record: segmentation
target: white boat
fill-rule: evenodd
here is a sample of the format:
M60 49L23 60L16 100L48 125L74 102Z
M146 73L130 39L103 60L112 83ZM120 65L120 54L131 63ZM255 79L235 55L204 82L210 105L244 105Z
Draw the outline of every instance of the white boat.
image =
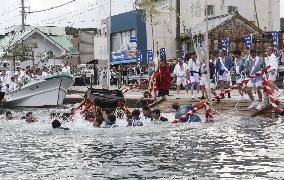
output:
M48 76L42 79L34 80L22 86L20 90L14 91L10 93L5 95L4 102L4 106L15 107L44 107L57 106L63 104L63 101L67 93L67 90L72 86L74 82L73 77L64 73L60 73L62 74L57 74Z

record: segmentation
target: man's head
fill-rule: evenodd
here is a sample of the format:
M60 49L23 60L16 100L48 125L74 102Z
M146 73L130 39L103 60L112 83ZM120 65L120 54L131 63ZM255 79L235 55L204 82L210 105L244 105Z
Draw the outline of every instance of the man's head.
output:
M134 118L133 117L132 113L131 112L127 112L126 115L127 120Z
M152 115L153 119L158 120L160 117L160 110L159 109L155 109L152 111Z
M180 107L179 103L178 102L174 102L172 105L172 107L174 110L178 110Z
M234 53L235 58L239 59L241 56L241 51L239 50L234 50L233 55Z
M250 52L251 57L254 58L256 57L256 50L253 50L253 48Z
M101 125L104 120L103 118L99 116L99 117L96 118L93 122L93 126L97 128L100 128Z
M8 120L12 120L13 119L12 114L10 111L7 111L6 114L6 119Z
M196 52L192 52L191 54L191 58L192 60L196 60L197 57Z
M56 114L55 113L51 113L50 116L50 120L53 120L54 119Z
M26 121L30 123L34 122L34 120L32 112L28 112L26 115Z
M109 114L108 117L109 122L114 123L116 122L116 116L113 114Z
M136 109L132 111L132 114L134 118L139 118L140 114L140 111Z
M223 58L225 55L225 53L223 49L220 49L219 52L219 56Z
M151 114L151 110L149 106L144 106L142 109L143 115L149 117Z
M61 126L61 124L59 120L54 120L52 123L52 128L54 129L62 127Z
M270 56L271 56L271 55L273 52L273 48L272 47L268 47L267 50L267 55Z
M180 65L183 65L183 60L184 59L180 58L179 57L178 62Z

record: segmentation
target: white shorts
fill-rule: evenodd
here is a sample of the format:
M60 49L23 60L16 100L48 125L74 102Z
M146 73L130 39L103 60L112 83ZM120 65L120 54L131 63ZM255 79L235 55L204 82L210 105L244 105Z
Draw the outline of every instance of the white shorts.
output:
M262 87L262 80L261 80L254 82L253 82L250 80L247 84L247 86L251 88L254 87Z
M207 84L206 81L206 76L204 75L202 76L201 77L200 82L200 86L205 86Z
M229 77L227 72L224 72L223 75L219 75L219 81L225 81L225 82L229 81L229 78L227 77Z
M199 74L195 73L194 72L193 76L190 76L190 79L191 83L199 83L200 82L200 78Z
M272 82L276 81L277 75L277 73L272 74L274 73L271 72L268 72L267 78L268 76L268 81L272 81Z
M185 77L177 77L177 80L176 85L180 86L182 83L182 85L187 87L188 84Z
M200 86L205 86L205 88L208 88L208 84L207 81L206 76L203 76L201 77ZM212 89L216 89L217 86L216 83L212 83L213 79L210 79L210 88Z

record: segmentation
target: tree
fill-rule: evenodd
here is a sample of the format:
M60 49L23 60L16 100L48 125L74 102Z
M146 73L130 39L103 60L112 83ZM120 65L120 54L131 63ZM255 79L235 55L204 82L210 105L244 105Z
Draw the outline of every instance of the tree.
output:
M154 52L155 46L154 29L154 18L160 14L163 10L166 10L163 8L161 8L161 7L157 2L156 0L135 0L134 5L140 9L145 11L143 15L146 22L147 19L149 19L151 27L152 42L153 50ZM166 9L171 11L173 10L173 7L169 7Z

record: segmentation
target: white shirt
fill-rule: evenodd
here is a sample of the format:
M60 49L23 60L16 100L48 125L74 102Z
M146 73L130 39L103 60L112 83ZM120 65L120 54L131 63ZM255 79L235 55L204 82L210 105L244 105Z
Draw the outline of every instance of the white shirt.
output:
M197 59L194 61L191 59L189 59L188 66L188 70L190 71L194 71L199 72L201 65L200 61Z
M178 76L176 77L186 77L187 67L187 66L184 62L182 66L182 68L179 63L175 66L174 73L176 75Z
M48 73L44 71L43 71L41 76L44 77L48 76Z
M276 57L272 52L271 56L267 56L265 59L266 66L270 66L269 65L271 66L268 71L277 70L278 70L278 62Z
M3 84L5 85L10 84L11 78L9 75L7 75L3 77Z
M20 70L19 75L19 79L22 79L23 76L25 76L25 72L22 70Z
M62 72L65 73L71 74L71 70L70 66L65 66L62 68Z
M16 90L16 83L12 81L10 81L9 88L9 92L12 92Z

